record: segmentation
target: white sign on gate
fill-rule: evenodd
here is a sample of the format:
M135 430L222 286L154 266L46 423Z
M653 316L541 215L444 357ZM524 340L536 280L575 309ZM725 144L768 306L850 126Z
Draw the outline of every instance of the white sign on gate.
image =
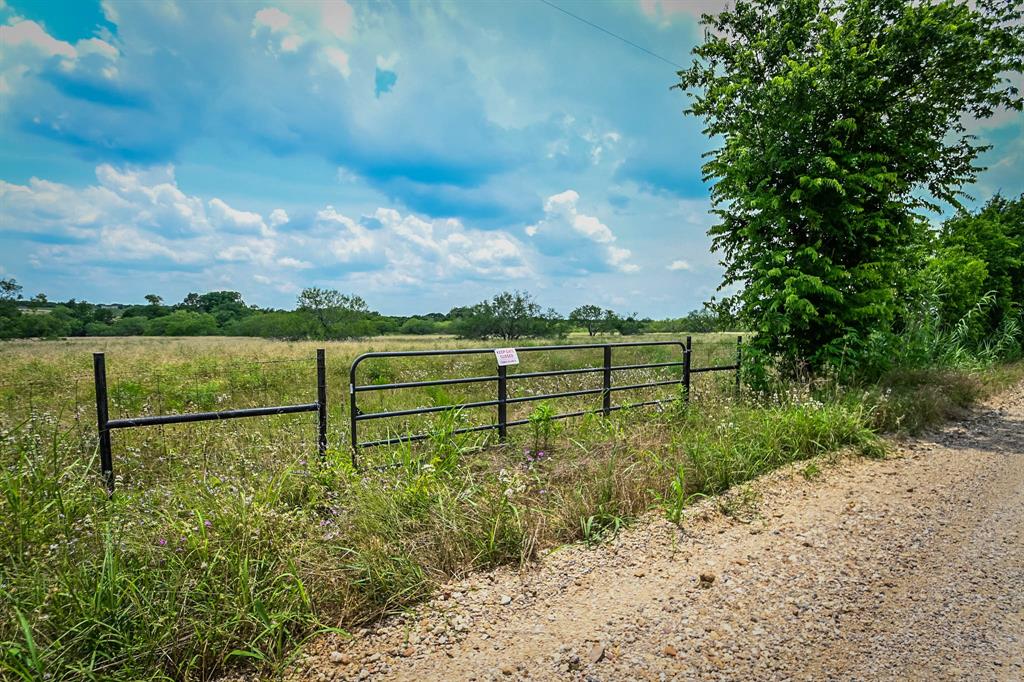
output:
M519 365L519 359L515 348L498 348L494 350L498 366L502 366Z

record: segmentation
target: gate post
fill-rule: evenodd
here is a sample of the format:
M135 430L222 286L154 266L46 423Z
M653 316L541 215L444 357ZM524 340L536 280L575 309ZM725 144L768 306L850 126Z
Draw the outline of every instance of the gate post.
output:
M740 395L741 385L742 346L742 335L737 336L736 363L735 388L737 399Z
M507 367L499 364L498 369L497 388L497 403L499 442L506 442L507 435Z
M318 452L321 459L325 459L327 448L328 413L327 402L326 373L325 349L317 349L316 354L317 376L317 397L318 419Z
M356 362L354 361L350 367L349 376L350 403L349 401L350 416L351 462L354 470L358 470L358 462L357 455L358 447L357 418L359 411L357 404L356 379Z
M94 353L94 377L99 449L101 474L109 495L114 493L115 482L112 465L111 438L108 424L109 418L107 386L104 353Z
M687 336L685 345L684 354L683 381L684 397L684 401L688 403L690 399L691 377L691 370L692 340L692 336Z
M604 352L603 375L603 416L606 417L610 416L611 408L611 371L612 347L609 345L605 345L603 350Z

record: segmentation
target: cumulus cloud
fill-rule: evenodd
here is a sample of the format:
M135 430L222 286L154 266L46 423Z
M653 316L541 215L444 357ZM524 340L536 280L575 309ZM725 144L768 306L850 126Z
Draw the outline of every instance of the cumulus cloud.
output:
M185 266L211 274L228 273L224 268L246 267L278 286L282 282L294 287L289 273L308 270L318 282L364 272L364 280L383 290L425 282L464 282L468 280L516 280L535 275L527 247L508 232L470 229L455 219L430 220L383 206L358 221L329 205L317 210L310 219L295 223L284 209L274 209L267 215L231 205L219 197L206 198L185 193L178 187L173 166L118 168L105 164L96 168L96 184L81 188L34 178L23 185L0 181L0 224L6 230L15 228L33 245L30 261L71 268L100 262L115 267L146 265L165 269ZM287 233L275 229L290 223Z
M289 217L287 213L284 209L278 208L272 211L269 216L269 222L270 226L275 228L288 223L289 221Z
M290 15L275 7L269 7L258 10L253 18L254 32L260 27L264 27L276 32L282 31L287 28L291 21Z
M580 212L578 205L581 196L574 190L571 189L552 195L544 203L544 218L535 224L527 226L524 231L542 253L557 258L574 270L582 272L615 270L626 273L638 271L638 266L630 261L632 255L631 250L614 245L618 239L612 230L597 217Z
M219 198L214 198L209 201L210 213L214 225L222 229L244 233L257 232L264 236L272 236L273 232L258 213L238 210L233 208Z
M358 222L329 206L317 213L314 232L317 238L326 244L328 252L337 261L362 271L379 271L399 283L460 281L466 279L520 279L535 274L529 265L525 246L511 235L502 231L485 231L466 228L460 221L453 219L428 220L388 208L379 208L371 215Z
M687 271L692 270L692 266L687 260L678 259L671 262L667 267L668 270L673 271Z
M77 50L69 43L53 38L35 21L13 19L11 24L0 26L0 44L15 48L23 46L27 46L36 50L47 57L60 56L69 59L77 59Z

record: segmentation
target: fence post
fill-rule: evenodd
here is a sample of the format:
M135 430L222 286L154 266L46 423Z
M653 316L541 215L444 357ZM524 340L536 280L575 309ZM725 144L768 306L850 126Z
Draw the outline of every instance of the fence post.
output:
M735 388L737 399L740 395L741 383L742 348L742 335L737 336L736 367Z
M357 418L359 411L357 404L356 379L355 366L350 367L350 381L349 385L350 397L349 408L350 406L350 428L351 450L351 460L353 468L358 470L357 455L358 445L357 422Z
M603 416L606 417L610 416L611 408L611 392L612 380L611 376L612 360L612 348L609 344L604 346L603 377Z
M687 336L685 345L684 354L683 379L684 401L688 403L690 399L691 379L692 336Z
M497 367L498 373L497 385L498 415L498 429L500 442L505 442L507 437L507 367L502 365Z
M317 376L318 433L318 452L321 459L325 458L327 450L328 413L327 402L326 373L325 349L317 349L316 354Z
M111 440L108 423L109 419L108 400L104 353L94 353L94 378L101 474L109 495L114 493L115 482L112 465Z

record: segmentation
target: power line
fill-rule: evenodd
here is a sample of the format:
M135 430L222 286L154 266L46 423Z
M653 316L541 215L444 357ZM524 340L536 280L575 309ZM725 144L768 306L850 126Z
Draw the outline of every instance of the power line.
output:
M685 68L681 65L654 52L628 39L571 12L547 0L539 0L543 3L556 10L560 11L568 16L619 40L639 50L681 70Z

